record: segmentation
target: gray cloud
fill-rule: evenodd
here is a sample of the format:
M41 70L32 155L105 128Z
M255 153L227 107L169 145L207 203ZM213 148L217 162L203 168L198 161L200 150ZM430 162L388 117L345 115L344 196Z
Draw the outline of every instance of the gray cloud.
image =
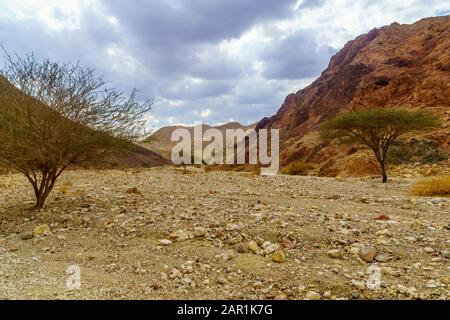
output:
M33 51L40 56L59 61L76 61L94 68L115 86L127 91L135 87L140 90L140 95L159 98L152 115L159 120L158 126L172 122L191 123L208 114L204 120L211 123L222 122L232 119L250 123L272 114L276 111L287 94L304 86L324 69L335 49L346 41L376 26L391 23L394 16L400 22L410 22L431 14L448 14L448 8L442 0L412 0L406 11L399 2L390 0L344 1L339 5L330 0L201 0L121 0L81 1L63 6L56 0L48 0L30 10L28 2L0 2L0 41L8 50L22 54ZM54 28L42 15L58 24L79 23L77 28ZM8 7L24 12L25 18L18 18L13 10L8 12ZM67 10L67 6L79 6L74 10ZM365 13L369 8L372 16L368 18ZM72 14L72 11L79 12L79 16ZM349 5L353 13L348 15ZM281 28L286 23L289 29Z
M317 76L327 65L331 56L335 53L335 50L328 46L320 46L314 38L314 34L309 30L300 30L284 39L276 41L264 55L264 60L266 64L264 74L265 78L278 79L299 79Z
M299 9L306 8L320 7L321 6L327 1L325 0L303 0L299 7Z
M223 0L219 1L203 0L192 0L188 1L180 0L165 1L157 0L136 0L132 1L104 0L103 4L110 14L114 15L123 24L130 35L136 35L148 45L165 47L176 45L183 46L187 43L196 43L215 42L229 38L237 37L254 24L262 21L266 22L276 18L285 17L292 13L296 0L260 0L256 2L252 0Z

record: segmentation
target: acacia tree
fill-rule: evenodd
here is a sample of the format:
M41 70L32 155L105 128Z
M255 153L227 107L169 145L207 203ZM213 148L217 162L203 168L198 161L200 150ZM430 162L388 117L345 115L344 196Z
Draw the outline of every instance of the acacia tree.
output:
M10 55L5 51L5 65L0 71L0 160L25 175L33 188L36 199L36 208L42 208L60 175L71 165L86 166L94 165L132 147L134 142L145 133L145 114L151 109L153 102L148 99L142 102L137 102L135 90L128 96L114 88L109 88L103 77L96 76L94 70L70 63L56 63L49 60L42 60L31 54L24 57Z
M340 139L342 142L363 144L372 150L380 167L383 178L383 183L387 183L388 179L386 169L388 151L391 144L400 137L408 132L427 129L435 127L439 125L439 119L435 116L427 112L411 112L399 109L373 109L366 111L354 112L343 114L322 124L321 128L322 132L322 136L326 139Z

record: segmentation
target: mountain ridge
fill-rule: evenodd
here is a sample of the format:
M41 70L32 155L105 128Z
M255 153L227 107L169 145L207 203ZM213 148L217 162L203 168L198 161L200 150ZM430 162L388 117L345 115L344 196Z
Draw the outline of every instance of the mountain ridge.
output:
M441 128L430 133L425 133L420 136L437 142L441 149L448 151L448 143L450 112L450 22L450 15L445 17L427 18L410 25L401 25L395 22L389 26L375 29L348 42L343 49L332 57L327 69L309 86L287 96L279 111L272 117L262 119L257 125L257 130L275 128L280 129L281 142L280 146L281 160L283 166L298 160L318 164L322 174L334 176L349 171L345 163L356 158L354 148L347 148L322 141L318 136L318 130L321 123L343 112L379 108L404 108L410 110L428 110L440 116L444 122ZM367 158L361 157L358 150L359 162L363 172L377 170L372 162L367 166ZM350 161L353 167L357 166L355 162Z
M175 125L173 126L169 126L163 127L159 129L148 138L141 146L149 150L151 150L159 154L168 159L172 158L171 157L171 149L179 142L172 142L171 139L172 132L177 129L187 129L190 133L193 138L194 132L194 126L189 126ZM225 138L225 131L228 129L241 129L245 130L252 129L256 127L256 123L249 125L243 125L236 121L227 123L215 126L208 125L206 124L202 124L202 128L203 132L209 129L216 129L220 130Z

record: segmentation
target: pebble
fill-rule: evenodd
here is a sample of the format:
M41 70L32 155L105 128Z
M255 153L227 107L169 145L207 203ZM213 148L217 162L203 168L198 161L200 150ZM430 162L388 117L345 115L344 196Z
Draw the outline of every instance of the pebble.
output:
M342 250L337 249L335 250L331 250L327 252L327 255L331 258L335 259L339 259L343 258L343 254Z
M33 237L37 237L47 235L50 233L50 227L46 224L42 224L44 225L37 226L32 233Z
M169 235L169 239L172 240L174 240L178 242L182 242L187 240L190 238L187 232L183 230L177 230Z
M430 254L434 252L434 249L430 247L425 247L424 250L424 252Z
M25 240L29 240L33 238L33 232L23 232L20 236L21 239L27 241Z
M271 260L277 263L282 263L286 261L286 257L284 251L280 250L277 250L272 256Z
M164 246L167 246L172 244L173 242L171 240L165 239L163 239L159 241L160 244Z
M194 236L198 238L205 237L207 233L207 229L202 227L198 227L194 228Z
M321 295L318 293L314 291L310 291L306 293L305 299L308 300L319 300L321 299Z
M376 233L377 236L390 237L392 236L391 232L387 229L382 229L384 230L381 230L377 232Z
M247 243L247 246L250 251L256 254L257 253L258 253L260 249L258 245L255 241L251 241Z
M447 259L450 259L450 251L446 250L445 250L443 251L442 252L442 256Z
M373 261L377 255L377 249L373 247L369 246L368 246L361 248L359 255L360 258L364 261L368 263L373 262Z

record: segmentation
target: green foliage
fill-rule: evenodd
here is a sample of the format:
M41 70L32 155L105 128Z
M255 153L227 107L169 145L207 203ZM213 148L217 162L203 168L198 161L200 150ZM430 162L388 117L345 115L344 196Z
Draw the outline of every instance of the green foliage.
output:
M372 110L347 113L339 116L324 123L321 127L322 133L322 137L326 139L338 139L343 142L363 144L372 150L379 164L383 174L383 182L387 182L386 167L386 159L390 146L401 136L409 132L428 129L439 126L439 119L430 113L426 112L411 112L399 109L370 109Z
M394 142L388 152L387 157L390 163L397 165L407 164L412 162L422 164L434 164L448 159L448 154L445 153L439 150L438 143L434 141L430 140L422 140L412 139L408 142L404 142L400 141Z
M397 137L408 132L418 130L422 130L435 127L439 125L439 119L435 116L427 112L411 112L399 109L370 109L372 110L347 113L341 115L322 124L321 128L323 137L328 139L343 138L352 141L355 139L362 141L362 139L371 140L381 140L385 137Z
M282 174L289 175L299 175L303 176L307 175L310 171L314 169L314 165L306 163L304 163L300 161L296 161L283 168L281 171Z

